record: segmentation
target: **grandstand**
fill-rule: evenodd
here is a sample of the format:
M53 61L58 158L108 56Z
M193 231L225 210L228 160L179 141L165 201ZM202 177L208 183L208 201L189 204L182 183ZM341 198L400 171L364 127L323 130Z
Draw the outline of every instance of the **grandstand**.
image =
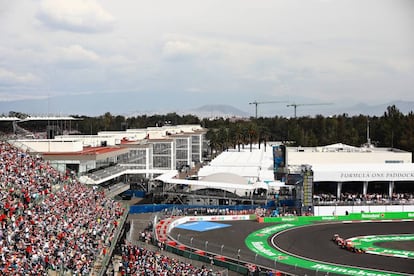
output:
M77 181L75 177L60 173L42 160L39 156L32 156L15 148L6 142L0 142L0 173L1 181L0 198L1 210L0 219L2 227L2 246L0 252L0 270L2 275L46 275L58 272L73 275L97 275L105 268L106 256L112 251L119 232L118 226L122 226L128 213L125 206L105 196L102 190L87 187Z
M15 117L0 117L0 136L9 136L15 133L14 126L15 126L15 122L20 120L19 118Z
M72 127L72 122L75 122L81 119L68 116L25 116L24 118L12 117L0 117L0 133L2 133L9 136L14 135L14 138L23 139L32 139L36 138L49 139L53 139L55 135L70 134L78 133L77 129Z

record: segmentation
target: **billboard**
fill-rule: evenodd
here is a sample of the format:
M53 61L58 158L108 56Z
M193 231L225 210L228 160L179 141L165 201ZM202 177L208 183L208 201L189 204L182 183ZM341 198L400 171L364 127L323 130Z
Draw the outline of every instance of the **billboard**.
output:
M277 172L279 168L285 168L286 166L286 147L283 145L276 145L278 146L273 146L273 153L274 167L274 171Z
M275 178L276 180L285 181L286 174L285 170L286 166L286 147L283 145L276 145L272 147L273 154L274 168L274 172Z

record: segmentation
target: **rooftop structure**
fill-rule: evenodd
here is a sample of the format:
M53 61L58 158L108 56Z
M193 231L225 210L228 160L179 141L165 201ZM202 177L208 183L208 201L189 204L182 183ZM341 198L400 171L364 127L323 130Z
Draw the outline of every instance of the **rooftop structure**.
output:
M356 147L339 143L325 146L313 147L286 147L286 157L288 165L295 165L308 164L312 165L319 164L342 164L365 163L412 163L412 153L393 148L380 148L371 146L369 147Z
M250 152L250 146L247 146L239 151L236 149L230 149L227 151L223 152L209 163L208 165L201 168L198 173L199 178L202 179L210 175L218 173L231 173L244 177L248 183L263 182L274 182L273 160L272 143L268 143L266 146L262 144L260 148L258 144L252 145L252 149Z
M184 166L193 167L197 164L201 163L206 144L204 137L206 130L198 125L180 125L176 126L151 127L144 129L129 129L125 131L103 131L95 135L58 135L51 139L25 139L11 142L33 153L40 154L54 166L61 171L71 170L80 175L88 174L83 178L90 176L85 182L92 184L99 184L111 180L111 176L107 172L100 174L96 171L103 169L107 171L114 169L112 179L129 174L138 174L145 178L150 178L169 171L176 170Z

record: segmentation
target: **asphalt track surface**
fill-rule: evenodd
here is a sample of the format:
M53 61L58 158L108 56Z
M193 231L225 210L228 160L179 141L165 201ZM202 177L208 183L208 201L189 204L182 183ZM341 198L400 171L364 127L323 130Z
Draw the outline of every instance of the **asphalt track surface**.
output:
M292 254L320 262L371 269L402 273L409 275L414 275L414 260L405 258L353 253L340 248L331 239L334 234L338 234L344 238L348 238L365 235L414 234L414 222L365 222L363 223L338 223L316 224L310 226L295 228L271 237L268 242L281 249ZM272 260L257 256L247 248L244 242L247 236L257 230L274 225L276 223L267 223L261 224L254 221L225 221L230 227L201 232L174 228L169 235L181 243L220 255L224 255L237 260L238 252L242 261L249 262L270 268L275 267L279 270L298 275L317 275L317 272L290 266L279 263L275 264ZM405 244L401 241L399 248L413 251L412 243ZM328 275L336 275L332 273Z

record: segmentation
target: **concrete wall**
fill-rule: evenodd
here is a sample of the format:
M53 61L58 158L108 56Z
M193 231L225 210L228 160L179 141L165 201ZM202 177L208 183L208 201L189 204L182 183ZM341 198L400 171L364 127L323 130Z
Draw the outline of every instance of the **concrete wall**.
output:
M69 141L61 140L22 140L18 141L20 142L36 152L45 152L43 153L52 152L71 152L82 151L83 147L83 146L82 142L78 141L72 141L74 140Z
M349 214L350 213L358 213L363 212L367 213L374 212L414 212L414 205L363 205L359 206L314 206L314 215L317 216L345 215L347 210Z
M147 132L142 130L133 130L129 131L104 131L98 132L98 136L111 136L115 138L117 144L124 138L131 141L141 140L145 138L147 134Z

